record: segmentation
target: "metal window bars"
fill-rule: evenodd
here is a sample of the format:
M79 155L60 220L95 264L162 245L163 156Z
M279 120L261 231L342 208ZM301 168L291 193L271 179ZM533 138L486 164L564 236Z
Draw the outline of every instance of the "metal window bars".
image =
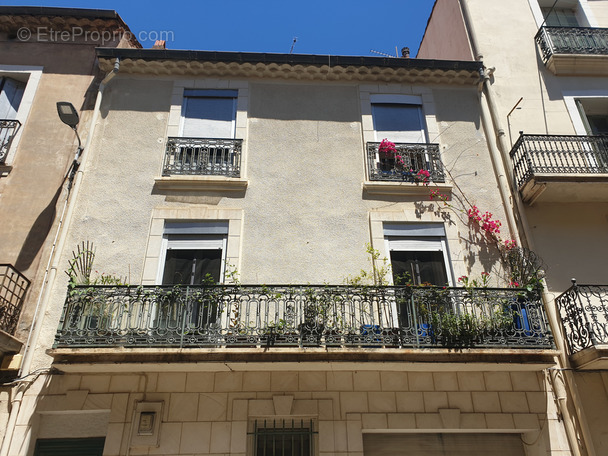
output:
M608 136L543 135L535 135L521 134L510 153L514 168L514 176L517 184L520 188L536 174L599 174L608 173Z
M190 138L169 137L167 142L163 170L163 176L176 175L216 175L236 178L240 177L242 139Z
M521 289L428 287L397 286L393 287L322 285L214 285L210 286L77 286L69 289L55 341L55 347L172 347L187 348L274 347L387 347L430 348L439 346L456 347L536 349L553 347L553 343L545 311L538 295Z
M427 171L430 176L428 180L432 182L445 182L445 173L441 162L438 144L410 143L394 143L398 154L402 157L403 163L400 163L393 158L380 156L379 150L380 142L367 142L368 175L370 181L385 181L418 182L420 181L417 175L419 171Z
M0 119L0 164L5 163L7 157L13 140L21 124L18 120Z
M251 454L255 456L310 456L314 454L315 442L315 437L318 433L315 429L315 424L313 419L292 419L270 418L268 419L256 419L251 423L252 431L248 433L250 440Z
M0 329L9 334L14 335L17 327L26 293L30 285L30 281L18 271L11 264L0 264Z
M555 54L601 55L608 55L608 28L580 27L560 27L542 26L536 34L535 39L539 47L541 56L545 64Z

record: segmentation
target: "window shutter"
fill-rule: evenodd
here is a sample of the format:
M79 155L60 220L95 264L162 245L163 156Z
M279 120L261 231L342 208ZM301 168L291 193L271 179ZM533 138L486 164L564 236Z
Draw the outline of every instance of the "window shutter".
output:
M235 129L236 98L235 91L200 91L185 91L183 114L183 118L182 137L233 138Z
M0 78L0 119L15 119L25 88L25 83L9 78Z

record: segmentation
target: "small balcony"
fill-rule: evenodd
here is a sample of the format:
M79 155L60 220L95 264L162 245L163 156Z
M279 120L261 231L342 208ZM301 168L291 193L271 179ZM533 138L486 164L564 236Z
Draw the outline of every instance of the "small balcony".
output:
M425 171L429 173L429 177L425 180L428 182L439 183L445 182L445 176L442 164L440 159L439 144L394 143L398 154L402 159L403 163L398 163L394 158L384 158L379 152L380 143L376 142L367 142L368 172L368 177L370 181L406 182L415 183L423 182L418 171Z
M179 137L169 137L167 143L163 169L163 176L181 175L200 176L221 176L236 178L240 178L241 160L242 140L238 139L183 138Z
M249 349L248 360L270 361L279 352L286 357L290 353L300 360L361 360L363 351L373 358L374 351L384 360L407 360L409 356L429 355L427 349L438 349L443 362L459 360L452 349L459 349L467 353L466 362L478 362L488 356L496 363L501 356L514 356L514 349L519 355L544 358L546 349L552 351L553 343L546 316L538 295L519 289L416 287L373 287L294 285L218 285L214 286L78 286L69 290L51 355L65 362L71 362L87 349L105 348L104 359L128 356L128 351L135 351L141 363L148 353L174 348L184 357L188 351L206 361L212 355L225 360L240 349ZM200 349L207 349L203 356Z
M608 71L608 28L574 27L552 27L542 26L535 37L543 62L550 71L557 75L605 75Z
M0 353L18 352L21 348L22 342L14 337L16 332L17 326L21 313L25 296L31 282L10 264L0 264Z
M18 120L0 119L0 165L4 165L8 156L12 142L17 132L21 125Z
M527 135L521 134L510 153L514 169L515 182L525 202L531 204L535 202L581 202L608 201L608 136L581 136Z
M560 312L564 332L571 361L574 367L582 370L603 369L608 369L608 285L579 285L573 279L573 286L555 299Z

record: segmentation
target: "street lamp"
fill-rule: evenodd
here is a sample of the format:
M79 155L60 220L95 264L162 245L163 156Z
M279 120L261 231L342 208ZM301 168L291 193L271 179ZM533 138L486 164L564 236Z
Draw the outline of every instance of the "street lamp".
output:
M57 109L60 120L65 124L72 128L75 133L78 140L78 147L68 175L68 193L72 186L74 178L80 164L78 160L83 149L79 135L76 128L79 122L79 117L78 113L74 107L70 102L57 102Z

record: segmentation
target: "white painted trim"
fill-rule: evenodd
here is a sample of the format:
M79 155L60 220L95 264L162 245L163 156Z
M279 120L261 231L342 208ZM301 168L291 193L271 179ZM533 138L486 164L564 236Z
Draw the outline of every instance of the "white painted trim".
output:
M14 138L10 149L5 161L5 164L9 166L14 162L15 155L24 129L32 107L34 99L43 71L43 67L39 66L7 65L0 64L0 76L6 76L15 78L21 80L27 75L27 83L24 92L17 114L16 119L22 124Z
M576 135L587 135L587 131L581 118L575 100L585 98L608 98L608 89L600 89L596 90L566 91L562 93L564 101L572 122Z

